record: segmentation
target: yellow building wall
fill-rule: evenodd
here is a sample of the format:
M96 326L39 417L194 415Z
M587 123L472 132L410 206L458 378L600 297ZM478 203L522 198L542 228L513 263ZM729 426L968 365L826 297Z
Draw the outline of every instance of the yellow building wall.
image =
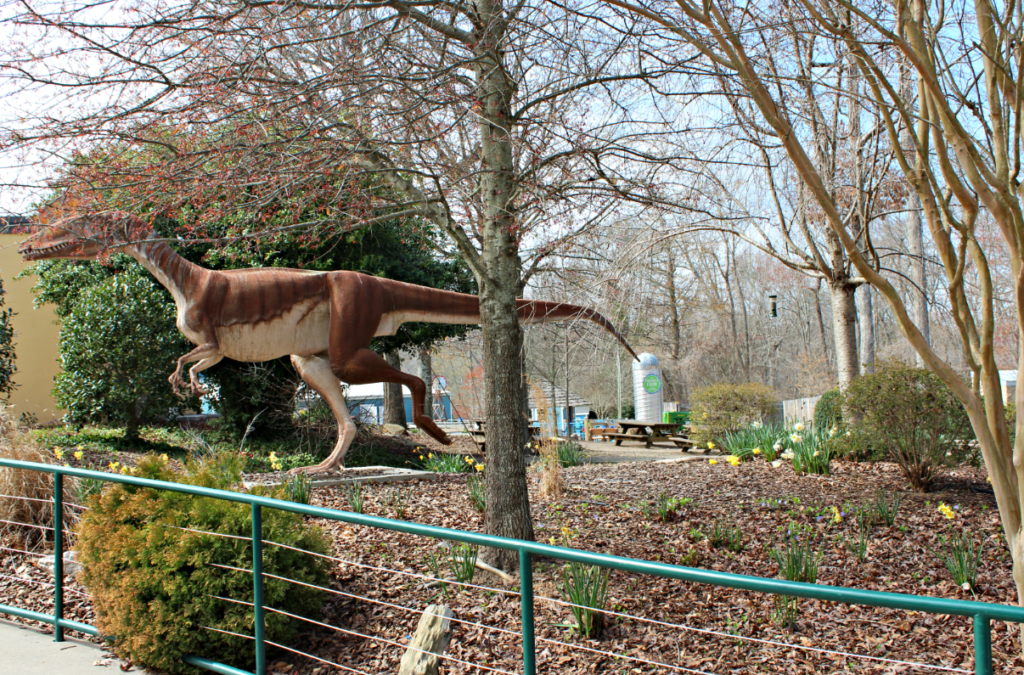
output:
M17 245L29 235L0 234L0 273L5 291L4 304L16 312L13 318L15 351L17 371L14 376L16 387L10 397L15 416L32 412L41 423L53 421L63 415L64 411L57 408L52 398L53 378L60 371L58 346L59 330L52 304L35 309L33 305L34 297L30 290L37 278L33 276L15 280L15 276L27 266L16 251Z

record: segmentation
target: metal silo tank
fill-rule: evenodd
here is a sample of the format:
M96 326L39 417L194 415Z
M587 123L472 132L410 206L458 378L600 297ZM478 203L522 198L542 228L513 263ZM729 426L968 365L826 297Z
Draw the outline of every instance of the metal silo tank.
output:
M635 418L640 421L661 422L663 409L663 384L658 360L653 354L643 353L632 364L633 385L635 408Z

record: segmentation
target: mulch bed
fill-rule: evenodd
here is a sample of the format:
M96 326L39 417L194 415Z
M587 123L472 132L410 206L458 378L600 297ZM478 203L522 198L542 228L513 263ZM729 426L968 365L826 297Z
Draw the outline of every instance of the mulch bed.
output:
M895 528L874 527L865 563L841 544L857 537L850 509L873 500L876 489L904 491L906 486L895 465L835 463L832 476L796 476L788 466L775 469L760 461L733 466L700 461L674 464L638 463L582 466L562 471L568 488L561 500L541 499L537 473L529 473L537 540L561 539L563 527L571 531L574 548L743 574L774 577L779 573L768 552L796 522L823 552L817 583L951 598L976 599L955 585L931 549L939 548L937 537L956 527L985 540L976 593L979 601L1014 604L1017 599L994 502L981 470L956 470L939 492L921 495L905 492ZM539 673L661 673L695 671L711 673L938 672L910 666L805 650L815 648L974 671L972 629L970 619L803 600L796 629L781 629L771 622L772 597L761 594L616 572L610 575L608 608L618 613L720 633L716 635L611 615L600 638L586 641L572 631L570 609L542 598L558 598L561 564L543 559L534 566ZM432 601L449 605L458 619L518 633L519 600L508 585L482 571L473 582L496 590L452 590L448 599L418 575L430 575L424 558L438 547L434 540L320 520L333 539L339 559L388 571L337 563L333 587L364 600L335 594L324 607L324 621L343 629L404 644L414 630L420 615L375 601L421 610ZM471 506L464 474L405 485L407 520L447 527L481 531L484 517ZM313 626L294 647L326 660L369 673L396 673L404 648ZM522 670L519 635L457 623L447 654L468 663L513 672ZM993 623L993 652L996 673L1023 673L1019 627ZM743 530L745 548L739 553L713 548L697 531L709 532L715 520L733 522ZM49 594L46 589L0 579L0 603L45 607ZM314 660L279 651L272 653L273 671L319 675L336 669ZM365 513L391 517L389 486L365 485ZM660 494L693 500L671 523L660 522L654 504ZM340 488L317 488L313 503L331 508L348 508ZM16 576L22 561L0 554L0 574ZM449 661L443 673L490 672ZM936 509L940 501L958 508L955 520L948 520ZM69 601L79 621L91 618L77 598ZM673 669L632 661L625 656L674 665ZM848 514L835 524L832 506ZM755 643L742 638L755 638L784 644Z

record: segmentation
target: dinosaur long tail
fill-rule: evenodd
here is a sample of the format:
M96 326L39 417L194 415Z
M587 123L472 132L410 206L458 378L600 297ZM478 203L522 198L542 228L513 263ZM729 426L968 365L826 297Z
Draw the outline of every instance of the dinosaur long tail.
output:
M381 282L389 291L388 303L390 310L400 317L399 321L422 321L435 323L480 324L480 309L478 296L418 286L381 278ZM519 299L517 303L517 315L523 324L555 322L578 318L590 320L608 331L638 360L637 354L609 320L594 310L573 304Z
M517 300L517 313L521 322L526 324L554 322L578 318L590 320L610 332L629 352L638 361L638 356L625 339L608 319L596 311L589 308L571 304L545 301L522 300Z

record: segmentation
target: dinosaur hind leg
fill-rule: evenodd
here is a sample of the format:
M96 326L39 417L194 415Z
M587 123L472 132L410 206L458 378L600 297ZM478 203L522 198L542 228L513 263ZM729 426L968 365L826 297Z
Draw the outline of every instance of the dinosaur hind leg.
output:
M384 382L402 384L409 388L412 396L413 421L416 426L441 443L448 445L451 441L447 434L436 425L432 419L423 413L426 393L426 384L418 377L404 372L389 365L381 356L365 347L345 356L331 354L331 368L338 377L349 384L366 384Z
M330 455L320 464L293 469L291 473L305 472L312 474L336 470L342 468L345 453L357 434L357 429L350 416L344 397L341 383L332 371L329 360L324 356L303 357L292 355L291 361L304 381L317 392L328 405L336 418L338 426L338 439Z

